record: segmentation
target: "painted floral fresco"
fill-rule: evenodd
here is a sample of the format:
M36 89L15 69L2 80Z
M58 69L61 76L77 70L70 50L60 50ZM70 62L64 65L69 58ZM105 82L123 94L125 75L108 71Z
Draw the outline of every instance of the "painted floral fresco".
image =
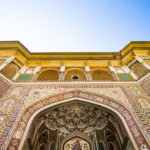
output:
M64 149L65 150L90 150L90 146L89 143L84 140L80 138L74 138L70 140L65 144Z

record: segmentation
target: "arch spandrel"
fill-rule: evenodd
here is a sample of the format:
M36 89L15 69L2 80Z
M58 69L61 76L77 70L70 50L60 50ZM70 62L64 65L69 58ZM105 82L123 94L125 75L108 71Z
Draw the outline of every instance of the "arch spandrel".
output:
M125 91L123 91L121 87L117 86L114 87L110 86L101 87L97 87L91 86L93 87L87 87L87 88L83 90L83 88L77 87L79 88L73 87L72 86L68 88L59 87L61 88L46 87L42 88L32 88L29 93L27 99L26 97L26 101L24 103L26 108L30 106L31 104L36 103L36 102L48 97L55 95L56 95L68 92L80 90L78 91L85 91L89 93L89 92L95 95L96 94L104 96L109 97L115 101L117 101L122 104L129 108L129 109L133 110L130 103L128 98L127 97L125 93ZM46 94L46 97L45 96Z
M13 148L17 150L17 149L22 147L27 134L29 128L31 124L34 117L42 111L52 106L70 101L77 99L81 101L85 101L99 105L111 110L117 114L122 121L125 126L130 137L136 149L142 150L142 147L146 147L148 148L149 146L143 135L140 130L135 120L132 115L128 110L128 109L119 103L115 101L110 98L103 96L97 94L97 95L92 93L80 91L71 91L71 92L60 94L43 99L37 102L26 109L21 118L18 124L13 137L12 138L7 149L10 150ZM26 131L24 133L24 135L22 131Z

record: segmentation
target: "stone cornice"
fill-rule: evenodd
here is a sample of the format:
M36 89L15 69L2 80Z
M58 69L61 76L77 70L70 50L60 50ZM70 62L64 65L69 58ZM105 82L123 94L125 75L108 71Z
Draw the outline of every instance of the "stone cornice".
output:
M123 59L127 55L132 52L135 53L140 50L144 51L145 50L149 51L150 54L150 41L135 41L131 42L126 46L119 52L81 52L52 52L44 53L46 52L34 53L30 52L25 46L18 41L0 41L0 51L13 51L18 52L22 55L28 60L66 60L119 60Z

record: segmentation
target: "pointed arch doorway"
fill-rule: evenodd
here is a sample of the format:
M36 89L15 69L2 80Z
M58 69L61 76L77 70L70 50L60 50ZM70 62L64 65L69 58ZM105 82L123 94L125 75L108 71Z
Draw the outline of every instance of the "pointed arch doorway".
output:
M120 150L126 147L128 142L124 144L126 140L130 140L130 139L124 127L117 115L111 111L102 107L86 102L80 100L74 99L72 101L57 105L47 109L38 114L32 123L32 126L29 131L23 149L26 149L30 147L34 150L92 150ZM110 143L115 147L109 147ZM134 150L131 143L132 150Z
M39 146L35 147L39 150L41 144L46 145L46 149L49 149L53 141L54 149L60 150L63 139L70 134L76 129L80 130L82 132L91 138L94 149L100 150L104 149L109 150L108 144L109 143L113 143L113 149L117 150L118 145L122 148L126 146L131 149L141 149L141 146L148 146L134 119L128 110L122 105L107 97L100 95L95 95L90 93L79 91L72 91L74 92L65 93L53 96L40 101L27 109L24 113L17 127L16 132L18 132L18 130L23 121L24 115L30 112L32 113L28 117L24 127L24 132L23 136L18 139L19 145L14 145L20 149L35 149L34 144ZM75 124L75 122L71 123L67 122L68 128L65 123L60 129L60 126L63 122L62 117L58 117L60 114L61 108L64 108L64 105L67 108L71 108L70 110L74 111L77 119L73 120L81 120ZM90 115L96 114L104 114L99 116L94 123L93 125L89 123L93 123L91 120L86 122L84 119L86 114L90 114L89 112L94 112ZM130 125L128 121L132 121L134 125L141 141L139 142L137 138L132 130ZM59 112L57 117L55 117L59 119L50 118L50 112L55 116L57 114L52 112L55 112L56 110ZM9 147L13 146L13 141L17 139L13 137L10 142ZM82 109L80 108L89 108L84 111L81 116ZM100 121L105 120L104 123L99 123L99 119ZM102 113L94 113L99 110ZM36 109L31 112L32 108ZM96 118L96 115L95 116L91 118ZM63 127L67 128L66 131ZM74 124L73 128L71 124ZM90 110L92 107L93 111ZM46 131L47 129L50 133ZM49 141L50 138L52 141ZM86 118L90 118L89 116ZM63 115L68 116L69 115ZM128 118L125 117L128 116ZM98 146L101 145L101 147Z

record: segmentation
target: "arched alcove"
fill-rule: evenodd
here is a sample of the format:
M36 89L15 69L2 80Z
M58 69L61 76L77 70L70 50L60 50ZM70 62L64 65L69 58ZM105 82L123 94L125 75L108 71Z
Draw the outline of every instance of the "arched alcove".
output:
M18 65L15 64L15 63L11 63L7 65L1 72L3 75L10 79L12 79L16 73L17 73L19 69Z
M101 150L105 150L104 147L104 143L101 141L99 141L98 144L98 149Z
M113 143L111 142L109 142L108 145L109 150L115 150L115 147Z
M67 72L65 74L65 80L70 80L74 81L81 80L86 80L86 77L85 72L79 69L71 69L67 70Z
M54 142L53 141L50 145L50 149L48 150L54 150L56 147Z
M127 108L122 105L114 100L108 97L106 97L102 95L97 95L86 92L80 91L73 91L66 93L60 94L43 99L26 109L20 120L13 137L10 142L9 147L9 148L14 147L13 142L15 139L19 142L15 145L15 149L16 148L22 149L25 144L28 138L31 141L35 141L30 139L32 134L33 135L35 134L31 132L33 128L34 130L34 126L38 121L43 119L43 115L46 116L44 119L48 118L53 115L49 115L49 113L53 113L54 116L55 116L54 110L59 108L60 109L64 108L61 106L74 103L75 102L82 103L86 104L84 105L86 106L81 108L86 108L87 106L86 105L88 105L88 113L84 113L86 116L86 114L90 114L90 109L94 107L94 111L96 109L106 112L101 114L109 114L109 118L106 117L107 121L104 119L107 124L109 121L109 126L104 126L109 128L108 129L107 136L111 135L111 131L115 129L115 127L112 122L113 122L111 118L115 118L115 119L121 128L120 131L116 129L115 134L119 136L120 138L123 133L123 137L119 140L123 142L120 145L128 144L124 140L128 139L128 140L131 144L132 149L136 149L143 147L148 147L148 145L145 139L136 123L134 119L130 113ZM57 145L61 145L60 140L58 143L58 134L60 138L64 133L63 134L59 131L55 132L54 130L52 134L54 140L57 141ZM57 126L51 126L54 124L46 125L44 121L42 124L46 126L48 129L52 129L52 127L56 127ZM20 133L20 127L23 123L24 122L24 134ZM77 106L73 104L71 108L70 110L75 111L76 113L81 109L75 109L73 108ZM92 138L95 139L99 139L98 132L94 133ZM83 131L89 136L89 132L85 132L85 130L81 130ZM57 119L57 124L60 120L61 123L61 119ZM100 129L98 128L100 132L101 130L102 132L103 128ZM97 120L103 120L103 116L102 118ZM138 134L138 138L136 134L137 132ZM70 108L70 107L67 106L66 108ZM17 136L19 133L20 135L21 136ZM97 143L97 140L94 141ZM132 130L133 128L134 126L134 130ZM67 132L64 134L68 134ZM24 120L26 117L25 122ZM132 145L134 145L134 148L133 147ZM65 132L65 130L62 131ZM121 133L118 132L121 131ZM107 142L106 139L105 142ZM44 114L46 113L47 115ZM78 115L81 116L83 115ZM102 139L103 141L103 136ZM97 145L99 144L94 144Z
M92 80L114 80L114 79L110 72L109 71L101 70L96 70L92 71L92 75L91 73L92 77Z
M144 65L137 61L132 65L130 67L132 72L136 74L135 75L139 78L146 74L148 71L148 70Z
M40 146L39 150L46 150L46 144L44 143L43 142Z
M49 70L46 70L40 73L36 80L39 81L54 81L59 79L59 75L57 71L52 69L47 69Z

